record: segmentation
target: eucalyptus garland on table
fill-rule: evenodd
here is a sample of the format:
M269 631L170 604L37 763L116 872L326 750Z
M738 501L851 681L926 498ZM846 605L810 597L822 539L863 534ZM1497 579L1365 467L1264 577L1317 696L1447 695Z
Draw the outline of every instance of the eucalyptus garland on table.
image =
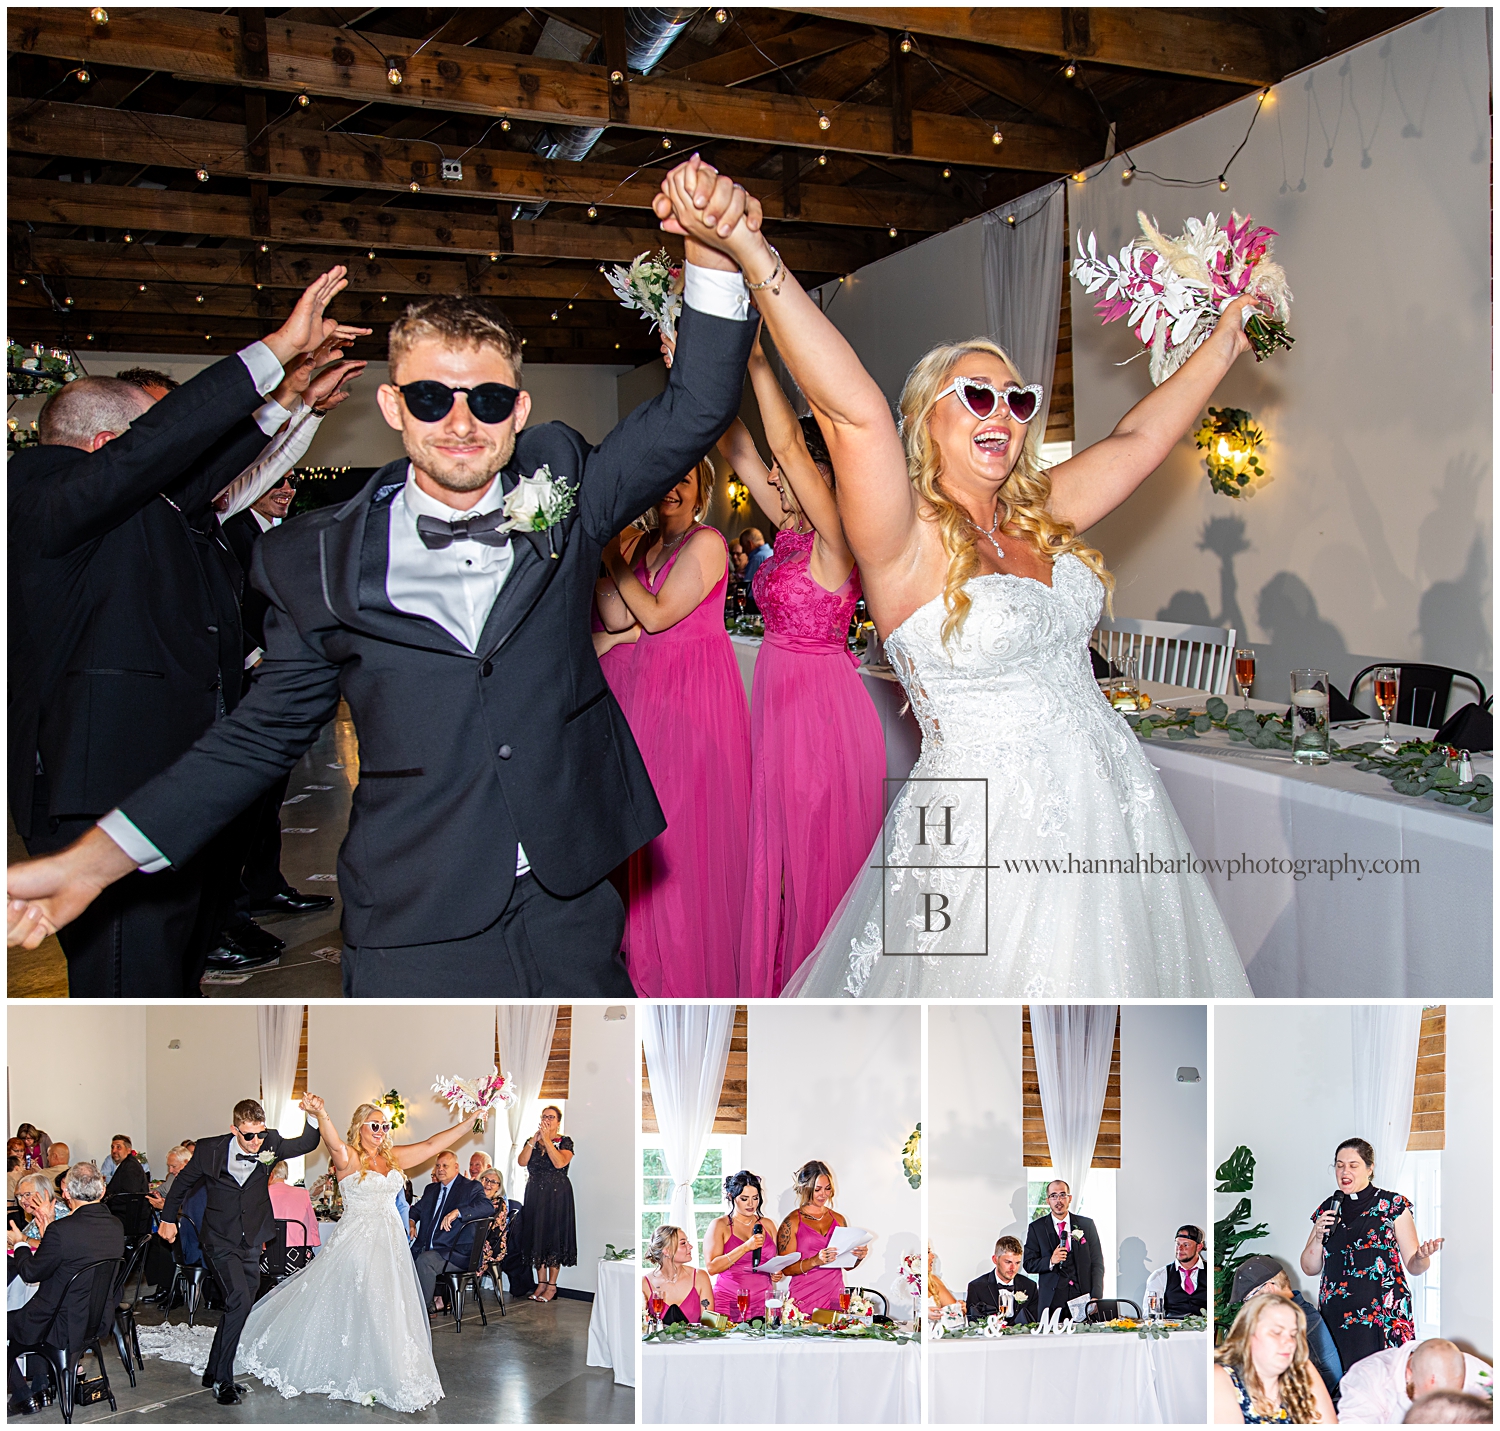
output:
M635 1251L629 1247L618 1249L611 1243L607 1242L599 1260L619 1262L633 1262L635 1258Z
M1140 1322L1132 1326L1118 1326L1107 1323L1074 1323L1073 1335L1114 1334L1134 1334L1143 1339L1166 1340L1173 1332L1205 1330L1207 1326L1206 1316L1191 1316L1170 1324L1162 1323ZM1041 1335L1029 1324L1008 1326L995 1333L989 1332L983 1323L974 1323L957 1330L939 1327L934 1329L941 1340L960 1338L995 1339L1008 1337Z
M723 1329L704 1324L676 1323L645 1336L643 1342L671 1344L718 1340L739 1332L761 1340L778 1340L792 1338L805 1338L846 1341L878 1341L901 1344L916 1340L914 1336L889 1326L875 1325L833 1330L816 1324L770 1329L762 1318L756 1318L750 1322Z
M1374 771L1386 777L1398 794L1431 799L1484 815L1492 809L1492 779L1480 774L1465 782L1447 764L1449 748L1436 742L1412 740L1401 744L1394 753L1385 753L1377 740L1340 748L1330 743L1330 758L1353 763L1358 770ZM1208 697L1203 713L1186 708L1159 707L1143 713L1121 713L1139 738L1146 741L1161 730L1172 740L1195 739L1212 729L1226 730L1231 741L1262 749L1292 751L1294 730L1280 715L1241 708L1231 711L1222 697Z

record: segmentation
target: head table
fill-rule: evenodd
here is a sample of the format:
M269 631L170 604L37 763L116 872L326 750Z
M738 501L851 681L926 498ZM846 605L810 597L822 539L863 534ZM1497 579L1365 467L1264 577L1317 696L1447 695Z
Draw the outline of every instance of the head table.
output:
M718 1340L672 1345L649 1343L643 1344L639 1401L642 1423L813 1424L914 1424L920 1421L920 1343L864 1342L732 1335Z
M1129 1331L1061 1336L1017 1335L995 1338L945 1338L929 1343L927 1364L929 1423L1165 1424L1206 1422L1208 1415L1209 1344L1207 1331L1175 1331L1167 1339L1145 1339Z
M1291 873L1206 873L1258 997L1425 998L1491 996L1492 817L1397 793L1383 776L1336 761L1320 767L1297 766L1288 752L1256 750L1213 730L1201 738L1173 741L1161 732L1144 744L1199 858L1413 860L1411 873L1292 877ZM860 668L885 733L888 775L898 780L908 773L920 750L921 734L894 674L882 666ZM1156 705L1203 707L1207 693L1142 682ZM733 642L748 692L760 642L735 635ZM1380 739L1380 722L1331 731L1341 747ZM1397 740L1431 739L1432 730L1392 725ZM1250 701L1253 710L1285 712L1289 702ZM1491 756L1473 757L1475 774L1493 774Z

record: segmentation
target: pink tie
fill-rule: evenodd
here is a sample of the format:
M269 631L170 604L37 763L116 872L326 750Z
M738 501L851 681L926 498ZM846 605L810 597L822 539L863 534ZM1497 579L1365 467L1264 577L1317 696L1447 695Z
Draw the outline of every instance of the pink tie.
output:
M1185 1293L1191 1297L1194 1289L1193 1285L1194 1269L1190 1268L1184 1270L1182 1280Z
M1067 1238L1066 1224L1059 1221L1058 1228L1059 1242L1066 1242Z

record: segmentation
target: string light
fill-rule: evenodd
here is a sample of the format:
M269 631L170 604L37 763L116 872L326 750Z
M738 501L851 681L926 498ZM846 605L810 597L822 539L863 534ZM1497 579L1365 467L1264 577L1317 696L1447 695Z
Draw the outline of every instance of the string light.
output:
M992 144L997 147L1003 142L1003 138L998 126L993 131L991 138Z
M1064 67L1062 72L1064 77L1069 80L1073 79L1077 73L1076 68L1070 61Z
M125 231L123 235L123 242L128 244L133 242L133 234L129 231Z
M831 127L831 121L828 116L824 111L820 110L817 113L817 120L818 128L822 131L828 131Z
M588 219L595 219L598 215L597 207L591 204L586 211Z
M1225 176L1221 175L1218 182L1218 186L1221 192L1227 192L1229 187Z
M394 87L400 86L403 82L404 78L400 68L393 64L387 70L386 77L389 84Z
M894 239L898 236L898 230L893 226L888 229L889 236Z
M138 291L143 293L147 291L147 285L143 282L138 284Z
M207 183L210 178L209 172L204 168L200 167L196 172L196 178L201 183Z
M571 301L567 305L568 310L573 311L574 305Z
M90 332L85 334L86 341L92 341L94 337L94 333Z
M714 19L720 25L727 23L729 16L726 9L720 8L715 11ZM619 344L614 345L618 348Z
M1082 184L1086 179L1086 174L1082 171L1077 171L1072 176L1075 182Z
M502 116L499 126L502 132L509 132L511 125L509 118Z
M624 84L625 80L625 73L617 68L610 71L609 79L611 84L617 87Z
M941 172L943 180L947 180L951 178L951 169L947 167L944 167Z
M205 297L200 293L195 296L195 303L201 304L205 302Z
M259 247L259 251L262 253L269 253L269 244L262 242Z
M70 296L64 298L65 306L73 306L75 300Z
M1015 226L1017 221L1015 215L1011 214L1005 216L1007 224L1013 227Z
M204 334L205 341L212 341L212 334L206 333Z
M1124 182L1133 179L1134 171L1132 166L1128 164L1122 172L1121 177Z
M254 286L256 291L262 291L264 287L263 283L256 283Z
M493 263L498 261L499 257L499 252L490 252L488 256L489 257L489 261Z
M382 294L379 301L383 304L388 301L387 295Z
M670 150L672 146L671 136L663 135L661 141L661 147L665 150Z
M914 42L910 33L903 34L899 42L899 49L902 54L910 54L914 47Z
M102 26L107 24L109 20L108 11L102 7L94 7L90 12L90 19L97 25Z
M311 102L310 96L305 93L299 93L295 99L299 107L305 108L310 106Z
M410 182L409 187L410 191L414 193L420 192L420 184L414 180Z
M559 313L555 310L551 312L550 317L551 321L557 321L559 317Z
M92 78L89 72L85 69L81 68L75 72L77 80L82 84L89 84Z
M828 160L826 153L820 153L817 157L817 164L821 167L826 167Z
M26 286L28 281L25 277L20 277L18 281L20 286Z
M367 251L367 259L372 261L376 258L375 250L371 249Z

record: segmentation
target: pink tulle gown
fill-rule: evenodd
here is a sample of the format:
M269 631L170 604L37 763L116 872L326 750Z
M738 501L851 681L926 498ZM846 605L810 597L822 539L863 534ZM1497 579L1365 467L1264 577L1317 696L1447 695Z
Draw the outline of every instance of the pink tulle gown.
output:
M636 648L635 643L624 643L612 647L598 659L607 683L623 709L626 703ZM596 632L605 630L604 624L596 607L592 610L591 629Z
M665 832L631 857L625 945L627 967L638 995L653 997L727 997L739 995L738 954L743 907L750 776L749 718L741 675L722 619L729 563L724 574L694 611L664 632L644 632L635 645L623 707L668 824ZM655 594L684 550L694 542L726 542L714 528L703 528L672 555L653 582L641 559L634 568L638 579Z
M881 825L885 746L878 715L845 645L849 620L862 592L857 566L837 592L829 592L815 581L808 570L815 535L781 531L775 538L774 553L755 574L752 591L765 620L765 637L756 661L751 710L752 802L741 963L747 975L743 995L774 998L812 950L873 848Z

